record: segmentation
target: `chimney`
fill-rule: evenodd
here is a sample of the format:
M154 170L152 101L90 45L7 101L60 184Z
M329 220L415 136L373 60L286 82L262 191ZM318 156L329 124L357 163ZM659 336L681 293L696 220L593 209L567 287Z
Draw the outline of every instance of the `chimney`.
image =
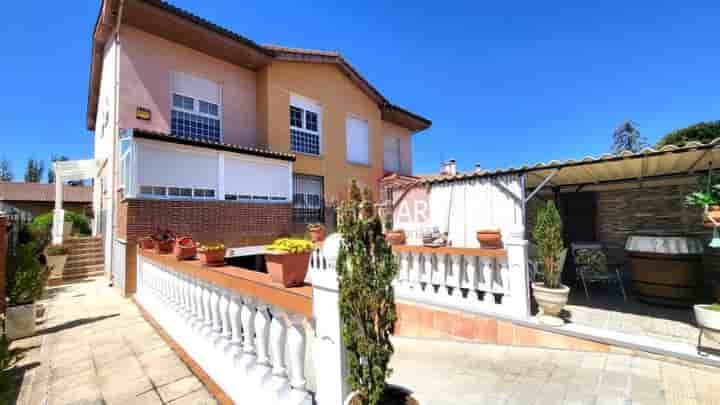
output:
M476 162L474 171L477 173L479 173L483 171L480 164Z
M457 175L456 162L454 159L450 159L447 163L447 174L450 175Z

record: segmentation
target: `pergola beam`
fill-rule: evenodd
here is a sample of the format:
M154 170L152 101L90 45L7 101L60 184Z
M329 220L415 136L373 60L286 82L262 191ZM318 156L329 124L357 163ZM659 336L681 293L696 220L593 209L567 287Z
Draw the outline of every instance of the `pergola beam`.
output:
M524 203L527 204L527 202L533 198L544 186L549 183L554 176L560 171L559 167L558 169L554 169L549 175L545 177L542 181L525 199ZM558 186L553 186L554 188Z

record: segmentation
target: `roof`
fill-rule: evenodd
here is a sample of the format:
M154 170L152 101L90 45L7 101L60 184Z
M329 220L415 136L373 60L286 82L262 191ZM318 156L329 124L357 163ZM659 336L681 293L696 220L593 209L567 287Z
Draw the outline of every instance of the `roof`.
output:
M394 123L414 131L424 130L431 126L431 121L391 103L337 52L283 47L270 45L262 46L243 36L166 2L159 0L126 0L122 11L120 0L102 0L100 10L93 34L87 115L86 120L88 130L94 130L99 98L99 86L102 74L102 59L107 42L117 23L118 16L122 14L122 22L172 41L178 42L204 53L256 70L276 60L329 63L335 64L355 83L378 104L383 120ZM171 20L163 24L157 22L161 20Z
M720 146L720 137L708 143L691 142L682 146L668 145L658 148L646 148L636 154L628 151L617 154L606 154L596 157L589 156L576 160L572 159L563 161L555 160L497 170L464 172L453 175L436 175L423 177L418 183L425 184L516 174L527 174L526 186L532 188L542 183L548 176L557 171L546 184L557 187L580 187L632 180L650 180L662 178L688 176L707 171L713 161L718 161L716 154Z
M39 183L5 182L0 182L0 201L48 202L55 202L55 184ZM63 185L63 201L73 203L92 203L92 187Z
M295 161L296 157L292 154L257 148L211 141L207 140L194 139L181 137L175 135L141 129L133 129L133 137L167 142L184 145L200 147L237 153L261 157L289 161Z

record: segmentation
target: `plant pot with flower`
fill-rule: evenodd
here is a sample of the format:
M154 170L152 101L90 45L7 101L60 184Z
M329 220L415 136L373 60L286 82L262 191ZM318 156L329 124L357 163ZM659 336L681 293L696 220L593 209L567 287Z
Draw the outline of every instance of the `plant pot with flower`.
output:
M272 281L281 284L285 287L294 287L303 285L307 274L310 255L314 245L312 242L301 239L294 239L284 238L273 241L273 244L266 246L265 257L267 269Z
M143 237L138 238L138 244L141 249L149 251L154 249L155 247L155 241L152 236L147 236Z
M43 268L37 257L35 242L31 242L18 246L14 254L8 256L6 275L8 306L6 312L5 330L8 338L12 340L34 335L36 328L36 312L35 303L42 295L47 274L47 269Z
M155 250L156 253L161 254L169 254L173 252L174 244L175 240L175 236L174 232L168 229L158 229L153 235Z
M539 321L544 324L552 326L560 326L565 323L559 316L563 308L567 304L570 288L560 282L568 249L563 248L562 225L560 215L552 201L548 201L546 206L538 210L537 221L533 234L537 247L539 256L542 257L544 282L532 282L533 295L540 308Z
M697 187L697 191L690 193L685 198L685 204L689 206L695 206L703 208L702 218L704 227L714 228L720 224L720 176L709 174L706 176L698 178Z
M177 238L174 247L173 252L175 256L178 261L185 260L189 260L194 259L197 255L198 243L194 241L191 237L187 236Z
M213 243L202 243L197 250L199 254L201 262L204 266L212 267L216 267L223 266L225 262L226 249L224 244L220 242L215 242Z
M395 404L416 405L420 403L416 395L407 389L386 383L391 371L389 364L394 350L390 338L393 333L397 316L392 282L398 273L398 265L387 240L387 233L383 239L380 217L375 213L369 189L361 193L354 180L350 188L349 201L342 202L346 213L338 228L342 237L336 263L339 291L339 304L343 342L347 355L348 382L352 391L344 401L344 405L368 405Z
M64 269L67 262L68 254L68 249L62 245L52 245L45 248L46 265L48 269L50 279L61 279L63 274Z
M317 243L324 241L326 234L326 229L325 225L318 223L313 224L309 224L307 227L307 231L309 234L312 242Z

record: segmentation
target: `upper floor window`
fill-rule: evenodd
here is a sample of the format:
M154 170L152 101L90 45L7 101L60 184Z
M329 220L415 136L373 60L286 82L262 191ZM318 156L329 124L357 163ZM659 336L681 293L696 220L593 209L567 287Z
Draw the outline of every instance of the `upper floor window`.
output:
M386 136L384 139L384 167L385 171L392 172L399 172L401 164L401 155L400 138L395 137L391 136Z
M316 104L298 96L291 95L289 111L291 151L315 155L320 155L321 151L321 111L320 106Z
M174 135L196 139L217 142L222 142L222 126L221 89L217 83L180 72L174 72L172 82L171 131Z
M369 164L369 136L368 121L353 117L348 117L346 123L346 134L347 160L352 163Z

